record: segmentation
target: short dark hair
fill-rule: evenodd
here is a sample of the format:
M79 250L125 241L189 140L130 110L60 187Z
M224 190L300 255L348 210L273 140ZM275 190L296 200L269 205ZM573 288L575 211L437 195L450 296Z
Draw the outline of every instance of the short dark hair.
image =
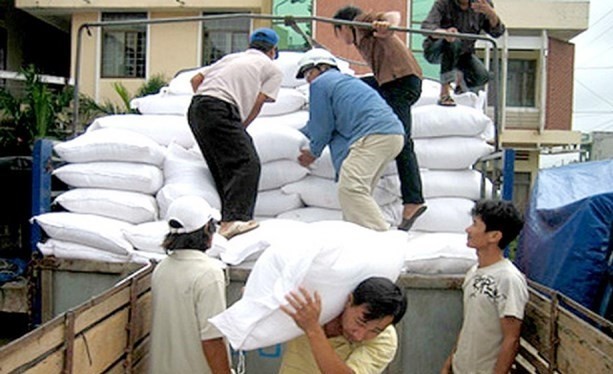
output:
M399 322L405 314L407 307L407 298L401 288L387 278L379 277L372 277L363 281L356 287L352 293L353 298L352 303L353 306L366 305L368 311L363 317L368 321L380 319L389 316L393 317L392 323L395 324Z
M360 8L353 6L346 6L341 8L333 15L333 19L352 21L358 16L364 12ZM335 24L334 27L335 30L338 30L343 25Z
M167 252L175 250L188 249L194 249L204 252L209 249L212 238L216 230L216 223L212 218L203 228L189 233L168 233L163 241L162 246Z
M493 200L486 199L477 201L470 214L474 217L479 217L484 223L486 228L486 232L491 231L501 231L502 237L499 242L499 248L504 248L515 239L522 229L524 222L521 214L517 209L512 202L507 201Z
M263 41L258 40L254 41L249 44L249 48L258 50L262 52L267 53L271 50L275 48L275 45L269 43L264 41Z

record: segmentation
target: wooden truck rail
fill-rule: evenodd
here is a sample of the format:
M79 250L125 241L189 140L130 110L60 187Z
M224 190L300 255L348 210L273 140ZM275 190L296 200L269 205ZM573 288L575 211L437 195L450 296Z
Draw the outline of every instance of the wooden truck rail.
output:
M151 275L153 266L147 266L100 295L60 315L24 336L0 349L0 373L42 373L46 374L61 373L146 373L151 304Z
M0 349L0 373L43 373L47 374L64 373L147 373L151 304L151 275L153 266L146 266L110 289L82 304L59 315L28 334ZM583 308L562 295L531 282L529 303L526 310L520 353L517 358L515 373L613 373L613 354L612 323ZM429 276L402 275L399 282L400 286L428 290L435 284L457 289L461 283L454 281L448 284L443 280ZM394 361L385 373L406 373L411 371ZM245 270L230 271L230 277L242 283L245 279ZM579 318L571 309L582 314L584 318ZM418 342L420 337L413 337L412 342ZM432 368L432 372L438 372L438 368Z

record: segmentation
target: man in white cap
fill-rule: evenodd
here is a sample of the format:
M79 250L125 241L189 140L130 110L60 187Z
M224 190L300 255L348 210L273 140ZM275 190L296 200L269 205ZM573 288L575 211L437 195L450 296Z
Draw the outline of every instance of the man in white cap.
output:
M188 121L197 142L211 172L221 199L222 216L219 233L229 239L234 236L256 228L258 224L253 218L261 168L260 161L251 137L246 131L247 126L256 118L265 102L274 102L278 94L283 76L282 72L272 61L277 55L277 45L279 38L274 30L267 28L259 28L251 34L249 47L246 51L227 55L212 65L204 67L190 80L195 93L188 111Z
M391 108L375 90L359 79L343 74L339 71L335 58L328 51L321 49L312 49L304 54L299 63L297 78L305 78L310 85L309 92L309 119L305 127L300 130L309 138L309 149L302 149L298 160L302 166L307 167L321 155L325 147L329 147L338 182L338 194L344 220L378 231L384 231L390 228L373 196L374 189L388 164L399 154L404 145L405 135L403 125Z
M223 270L205 253L211 246L213 235L216 229L215 212L203 198L192 196L185 196L176 200L170 205L166 219L169 225L169 231L162 245L169 255L155 267L152 277L152 311L153 315L151 337L150 360L150 373L158 374L181 373L222 373L226 374L231 372L228 348L221 333L207 320L226 309L225 284Z

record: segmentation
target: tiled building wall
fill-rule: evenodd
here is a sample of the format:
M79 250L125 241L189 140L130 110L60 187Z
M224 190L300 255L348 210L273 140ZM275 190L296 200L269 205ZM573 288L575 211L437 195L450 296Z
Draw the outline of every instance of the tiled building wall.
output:
M547 62L547 98L546 119L545 128L548 130L571 130L572 120L573 92L574 46L573 44L556 39L550 38L548 43L549 47Z

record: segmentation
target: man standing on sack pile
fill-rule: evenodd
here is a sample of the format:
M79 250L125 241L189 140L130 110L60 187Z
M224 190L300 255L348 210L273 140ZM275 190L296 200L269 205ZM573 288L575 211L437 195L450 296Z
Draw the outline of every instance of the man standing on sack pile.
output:
M364 28L345 25L334 25L335 36L345 43L354 45L373 72L374 76L360 78L378 91L401 121L404 127L406 137L404 147L396 158L403 208L402 219L398 226L400 230L408 231L414 223L426 210L422 190L422 183L417 160L411 135L411 107L419 98L421 94L422 79L422 70L414 56L402 40L388 28L392 25L396 25L401 21L399 12L375 13L364 13L360 8L353 6L347 6L338 10L333 17L335 19L368 23L372 23L372 28Z
M336 171L339 199L344 219L370 229L384 231L390 228L373 196L374 189L386 167L399 153L404 146L405 136L402 123L383 99L375 90L359 79L341 73L332 54L324 49L312 49L304 54L299 63L297 79L305 78L310 85L309 92L309 119L305 127L300 130L310 139L309 149L302 149L298 160L302 166L307 167L319 157L326 146L329 146L333 164Z
M227 55L212 65L201 68L191 80L192 87L195 93L188 111L188 122L214 179L221 201L222 219L220 225L219 234L229 239L234 236L254 229L259 225L253 218L261 167L259 159L251 137L246 131L247 126L256 118L265 102L274 102L278 94L283 76L281 70L271 62L278 54L276 46L279 40L278 35L270 28L261 28L254 31L250 37L249 49L243 52Z
M489 81L489 73L479 58L475 57L475 40L462 39L446 36L429 36L423 41L424 56L427 61L433 64L441 64L440 76L441 88L438 104L444 106L452 106L456 105L450 94L451 82L456 82L455 93L459 94L467 91L478 92ZM505 27L495 11L491 0L436 0L427 17L422 23L422 29L440 32L478 34L483 31L496 38L502 35L505 31Z

